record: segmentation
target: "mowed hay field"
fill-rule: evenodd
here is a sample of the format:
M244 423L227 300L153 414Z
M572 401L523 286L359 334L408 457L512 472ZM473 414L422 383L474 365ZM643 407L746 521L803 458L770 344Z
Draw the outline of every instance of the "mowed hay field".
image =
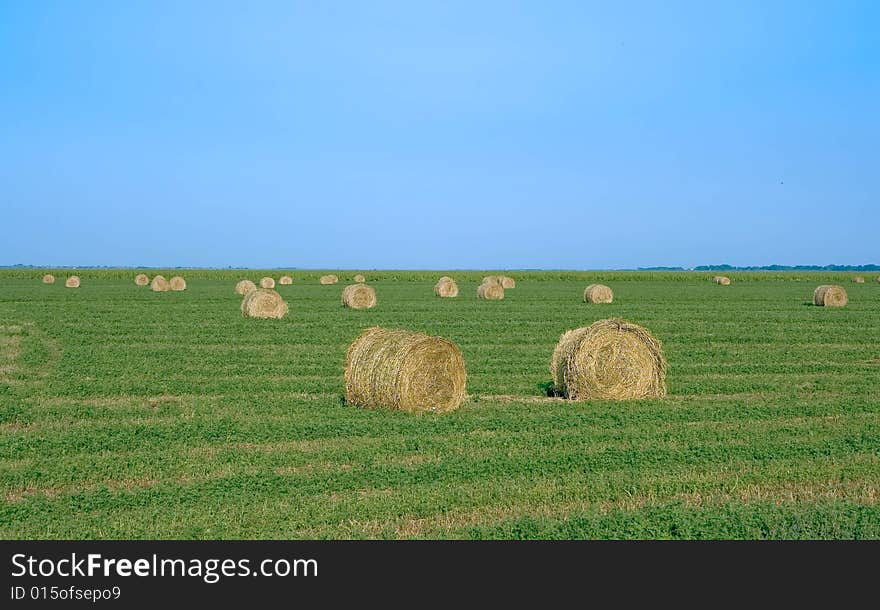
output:
M77 291L40 283L45 270L0 271L0 538L880 538L880 285L854 285L845 274L731 274L732 286L716 286L708 273L512 273L517 285L499 302L475 298L483 272L369 272L379 305L359 312L340 306L343 284L319 286L320 272L292 272L294 284L275 286L291 308L283 320L243 319L235 282L283 272L147 270L186 278L187 291L157 293L133 284L134 271L76 271L83 281ZM468 398L458 411L437 415L359 409L343 403L345 352L363 329L377 325L441 335L459 345L468 369ZM625 402L571 401L547 397L552 352L563 331L615 316L647 327L664 344L669 394L663 399ZM845 284L850 303L840 309L811 306L816 285ZM604 283L615 291L612 304L584 304L584 287ZM436 298L432 288L441 275L451 275L462 289L458 298Z

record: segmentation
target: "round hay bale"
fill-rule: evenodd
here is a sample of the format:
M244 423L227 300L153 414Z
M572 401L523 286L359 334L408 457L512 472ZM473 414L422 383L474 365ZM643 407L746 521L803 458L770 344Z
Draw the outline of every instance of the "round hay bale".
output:
M876 279L877 283L880 283L880 277L879 275Z
M366 309L374 307L377 303L377 297L373 288L364 284L353 284L345 287L342 293L342 302L343 306L354 309Z
M645 328L623 320L607 319L595 322L590 326L568 331L562 335L554 351L551 363L551 370L556 391L570 399L605 399L622 400L664 397L666 393L665 377L666 363L660 342Z
M600 284L592 284L587 286L583 296L584 302L591 303L613 303L613 292L610 287Z
M846 305L848 301L848 296L844 288L838 285L820 285L815 289L813 297L813 302L815 306L836 307L842 307Z
M80 280L79 276L73 275L67 278L65 282L65 287L70 288L78 288L80 285Z
M357 283L364 283L367 281L366 280L365 276L361 274L358 274L354 276L353 281Z
M292 277L287 275L283 275L285 276L280 277L279 282L280 285L292 285L293 281Z
M466 397L466 368L459 348L453 343L443 338L410 331L374 327L366 330L353 342L347 351L345 373L345 402L358 406L372 408L380 407L410 412L445 412L457 409Z
M516 287L516 283L514 279L508 276L500 276L500 282L504 289L513 289Z
M169 282L169 286L170 290L175 291L182 291L186 290L187 286L185 279L180 276L173 276Z
M863 276L856 276L851 279L855 283L864 284L865 280Z
M256 286L251 280L243 279L236 283L234 290L236 294L245 295L254 290L256 290Z
M502 276L496 275L492 275L488 276L484 276L481 282L483 284L489 283L493 283L502 284Z
M453 298L458 296L459 290L455 281L450 276L442 276L434 286L434 292L437 297Z
M42 283L47 284L54 284L55 280L55 279L54 275L50 274L45 274L42 278Z
M134 279L135 284L138 286L147 286L150 282L149 277L145 274L137 274Z
M338 283L338 277L335 275L329 274L331 275L325 275L320 277L319 281L321 285L330 285Z
M150 284L151 291L157 292L166 291L170 290L170 285L168 281L164 276L160 275L156 275L152 280Z
M715 276L714 275L713 280L716 284L726 286L730 285L731 282L729 278L725 276Z
M275 285L275 280L270 277L262 277L259 282L260 287L266 289L274 289Z
M253 318L266 318L279 319L284 317L287 313L289 309L288 305L276 290L263 288L257 289L255 289L245 294L241 306L241 310L244 317Z
M477 289L477 295L479 299L496 300L504 299L504 289L500 282L489 281L481 284Z

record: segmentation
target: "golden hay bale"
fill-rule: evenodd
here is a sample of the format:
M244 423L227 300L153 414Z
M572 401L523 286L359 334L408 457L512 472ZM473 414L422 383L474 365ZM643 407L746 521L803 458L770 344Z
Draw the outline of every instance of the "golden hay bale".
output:
M725 286L730 285L731 282L729 278L725 276L714 276L713 281L717 284Z
M330 285L338 283L338 277L335 275L329 274L331 275L325 275L320 277L319 282L323 285Z
M813 297L813 302L815 306L838 307L842 307L846 305L848 301L848 296L844 288L838 285L820 285L815 289Z
M173 276L169 282L169 286L170 290L175 291L182 291L186 290L187 286L185 279L180 276Z
M72 275L67 278L65 282L65 286L69 288L78 288L80 285L80 279L77 275Z
M274 289L275 285L275 280L270 277L262 277L259 282L260 287L266 289Z
M481 284L477 289L477 295L479 299L496 300L500 300L504 298L504 289L500 282L489 281Z
M666 393L665 377L666 363L660 342L652 336L648 330L638 325L619 319L608 319L595 322L591 326L571 330L563 334L554 351L551 363L551 370L556 390L569 399L608 399L621 400L663 397Z
M42 278L42 283L47 284L54 284L55 280L55 279L54 275L50 274L45 274Z
M245 295L254 290L256 290L256 286L251 280L243 279L236 283L234 290L236 294Z
M856 276L852 278L852 282L862 284L866 282L863 276Z
M434 286L434 292L437 297L453 298L458 296L459 290L455 281L450 276L442 276Z
M502 276L496 275L492 275L488 276L484 276L481 282L483 284L489 283L493 283L502 284Z
M357 283L364 283L367 281L366 280L365 276L361 274L358 274L354 276L353 281Z
M377 302L375 291L372 287L364 284L353 284L345 287L342 293L342 304L346 307L356 309L366 309L374 307Z
M150 282L149 277L144 274L137 274L134 279L135 284L138 286L147 286Z
M156 275L152 280L150 284L151 290L155 292L166 291L170 290L170 285L168 281L161 275Z
M293 281L292 277L287 275L283 275L285 276L280 277L279 282L280 285L292 285Z
M445 412L457 409L466 397L466 368L459 348L453 343L443 338L410 331L374 327L366 330L353 342L347 351L345 373L345 398L348 403L363 407L381 407L410 412Z
M605 285L599 284L592 284L587 286L583 296L584 302L591 303L613 303L613 292L611 288Z
M877 283L880 283L880 277L879 275L876 279Z
M508 276L500 276L500 282L503 288L508 289L512 289L516 287L516 283L514 279Z
M289 309L288 305L284 300L279 293L272 289L259 288L246 293L242 301L241 310L244 317L255 318L270 318L279 319L284 317L287 313Z

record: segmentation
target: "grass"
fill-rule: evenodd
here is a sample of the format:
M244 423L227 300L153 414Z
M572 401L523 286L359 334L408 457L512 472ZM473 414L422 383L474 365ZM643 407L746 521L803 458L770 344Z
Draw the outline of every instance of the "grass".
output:
M342 286L318 286L319 272L293 272L294 285L276 287L291 305L284 320L243 320L233 286L241 271L175 271L188 279L185 293L153 293L132 283L134 271L82 270L83 287L65 290L62 271L55 286L41 285L42 270L0 272L0 538L362 538L880 538L880 284L852 285L845 274L733 274L730 288L711 284L711 274L521 272L504 301L477 301L474 291L483 273L454 273L462 291L457 299L435 299L431 288L442 272L369 272L380 302L374 310L352 311L339 306ZM360 410L342 403L344 350L364 327L379 324L443 335L460 345L468 368L469 399L457 412L436 416ZM646 326L662 341L669 364L669 397L657 401L572 403L546 397L550 355L562 331L615 315ZM844 283L851 304L838 310L808 306L814 286L830 282ZM616 294L612 305L585 305L581 300L585 284L607 282Z

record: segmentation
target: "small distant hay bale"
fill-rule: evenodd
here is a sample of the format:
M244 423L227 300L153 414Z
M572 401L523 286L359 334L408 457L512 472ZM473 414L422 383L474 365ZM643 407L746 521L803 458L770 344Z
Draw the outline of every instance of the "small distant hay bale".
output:
M170 291L170 285L167 279L161 275L156 275L152 280L150 284L151 290L155 292Z
M508 289L512 289L516 288L516 283L514 279L508 276L501 276L500 281L503 288Z
M345 287L342 293L342 302L343 306L354 309L366 309L374 307L377 303L377 299L375 291L372 287L364 284L353 284Z
M717 284L724 286L726 286L730 285L731 281L730 281L729 277L723 276L714 276L713 281Z
M261 288L268 289L274 289L275 285L275 280L271 277L262 277L259 282Z
M502 284L502 276L498 275L492 275L488 276L484 276L481 282L482 284L493 283Z
M862 276L856 276L851 279L855 283L864 284L866 279Z
M42 278L42 283L47 284L54 284L55 280L55 279L54 275L50 274L45 274Z
M645 328L624 320L607 319L597 321L590 326L568 331L562 335L554 351L551 363L551 371L556 391L569 399L600 399L625 400L663 397L666 393L666 363L660 342Z
M879 275L876 279L876 282L879 283L880 283L880 277Z
M605 285L599 284L591 284L586 287L583 297L585 303L600 303L604 304L613 302L613 292L611 288Z
M186 282L184 278L180 276L173 276L169 282L169 286L170 290L175 291L182 291L186 290L187 286Z
M272 289L261 288L257 289L255 289L245 294L241 305L241 309L243 316L248 318L281 319L288 313L289 307L279 293Z
M70 288L78 288L80 285L80 280L79 276L73 275L66 278L65 287Z
M459 292L458 286L452 277L447 276L442 276L434 286L434 292L437 297L452 298L457 297Z
M457 409L466 397L466 368L459 347L444 338L403 330L374 327L366 330L353 342L347 351L345 373L345 398L347 403L366 408L386 408L413 413L424 412L442 413Z
M134 279L135 284L138 286L147 286L150 282L149 277L145 274L137 274Z
M499 300L504 299L504 289L500 282L490 281L489 282L485 282L479 285L477 289L477 297L481 299L492 300Z
M364 283L367 281L366 280L365 276L361 274L358 274L354 276L353 281L357 283Z
M288 275L284 275L279 278L279 282L277 282L281 285L292 285L293 281L292 277Z
M324 275L320 277L319 281L321 285L330 285L338 283L338 276L331 274L327 275Z
M836 307L842 307L846 305L848 301L848 296L844 288L838 285L820 285L815 289L813 297L813 302L815 306Z
M236 283L234 290L236 294L245 295L254 290L256 290L256 285L251 280L243 279Z

